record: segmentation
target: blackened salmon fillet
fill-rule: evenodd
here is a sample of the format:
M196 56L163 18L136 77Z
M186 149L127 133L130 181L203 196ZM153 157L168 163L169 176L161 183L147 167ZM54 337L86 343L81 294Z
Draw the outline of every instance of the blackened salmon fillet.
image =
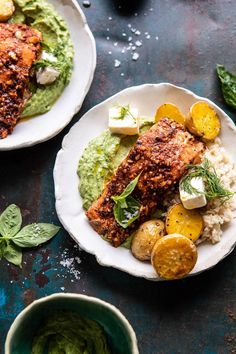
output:
M28 82L29 84L30 71L35 60L36 60L41 48L42 35L39 31L24 24L16 24L0 23L0 138L5 138L10 133L11 133L18 120L23 109L26 101L29 97Z
M127 156L118 167L110 181L106 185L104 190L98 200L94 202L88 210L86 214L92 226L99 234L104 236L116 247L120 245L132 232L141 223L149 218L151 214L160 204L164 194L178 183L181 178L186 171L189 164L198 162L205 148L204 144L187 131L185 130L184 126L174 121L167 118L162 118L159 122L154 125L150 130L139 137L136 143ZM124 229L116 222L113 212L114 202L111 197L121 194L129 183L141 173L140 177L132 195L141 202L140 215L139 219L132 223L128 228Z

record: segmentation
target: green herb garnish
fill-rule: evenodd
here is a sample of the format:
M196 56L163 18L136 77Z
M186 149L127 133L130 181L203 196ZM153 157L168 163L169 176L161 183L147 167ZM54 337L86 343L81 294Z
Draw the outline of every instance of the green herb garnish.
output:
M138 182L140 175L140 173L136 178L129 183L121 195L112 197L113 201L114 199L115 205L113 209L114 215L114 216L117 222L121 227L126 228L138 218L140 214L140 203L134 198L131 195Z
M229 72L221 65L217 65L217 73L219 78L221 82L222 92L226 103L233 108L236 109L236 76Z
M208 200L212 199L217 198L221 199L223 203L231 198L235 193L225 189L220 179L217 175L213 165L212 165L208 159L204 159L203 163L200 165L188 165L189 172L182 179L180 183L181 188L187 193L192 194L204 194ZM192 179L198 177L203 179L205 186L205 190L206 191L202 192L193 187L191 183Z
M121 106L117 105L116 107L120 110L120 115L116 117L113 117L113 119L117 119L122 120L128 115L129 116L135 120L135 118L131 112L130 110L130 106L129 105L125 106Z
M0 259L5 258L8 262L12 263L17 266L22 267L22 252L21 248L35 247L49 240L59 231L59 227L52 224L42 223L37 223L31 224L26 226L21 229L22 221L22 216L20 210L16 205L12 204L7 207L0 216Z

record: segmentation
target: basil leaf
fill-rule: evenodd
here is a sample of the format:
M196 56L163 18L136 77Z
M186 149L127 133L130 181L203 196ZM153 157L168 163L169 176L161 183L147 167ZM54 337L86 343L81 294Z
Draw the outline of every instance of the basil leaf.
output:
M117 222L121 227L126 228L138 218L140 214L140 203L132 197L130 196L126 197L127 208L122 208L119 202L115 204L114 209L113 208L115 218Z
M236 109L236 76L229 72L221 65L217 65L217 73L219 78L221 82L221 86L223 95L226 103L233 108Z
M22 268L22 253L21 249L16 246L13 244L9 242L5 247L3 250L3 257L9 262L13 264Z
M15 236L20 229L21 227L22 222L22 218L20 210L15 204L11 204L6 208L0 216L0 232L2 236L7 237L11 237Z
M131 249L132 241L134 237L135 233L134 233L126 239L120 246L128 249Z
M37 223L39 224L34 223L26 226L16 235L12 238L12 241L17 245L23 248L28 247L35 247L51 239L59 230L61 228L52 224L42 223Z
M121 195L112 197L112 198L115 202L116 204L119 201L121 201L126 198L132 193L136 186L138 182L139 178L141 174L141 172L135 179L130 182L122 193Z

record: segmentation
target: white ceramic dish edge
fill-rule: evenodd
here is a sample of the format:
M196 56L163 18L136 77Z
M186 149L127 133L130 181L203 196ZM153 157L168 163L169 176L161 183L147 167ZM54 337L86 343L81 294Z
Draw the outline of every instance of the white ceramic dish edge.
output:
M60 187L58 183L60 172L57 168L60 164L61 155L63 155L63 153L67 148L67 139L70 139L70 134L76 127L79 122L73 126L68 134L64 137L62 145L62 149L58 153L54 169L55 192L56 198L56 208L59 219L63 226L68 232L73 239L79 244L82 249L91 254L95 255L97 260L100 265L105 266L110 266L130 274L137 277L142 277L149 280L162 281L159 277L142 274L138 272L132 271L130 272L128 268L124 269L125 268L121 266L117 266L110 258L102 257L96 253L96 249L91 249L81 244L70 229L70 226L67 220L63 217L63 211L61 210L60 199ZM180 90L191 96L197 100L203 100L207 102L211 105L224 116L225 121L224 122L233 133L236 134L236 128L232 120L226 115L222 109L221 109L208 99L199 96L190 91L190 90L167 83L161 83L159 84L147 84L131 87L123 90L105 100L91 109L82 117L80 121L86 118L87 114L92 112L100 106L105 104L110 101L115 99L117 95L123 94L131 89L139 89L141 90L145 87L156 87L160 86L167 87L171 87L175 89ZM203 269L199 270L200 271L193 270L188 276L196 275L204 271L213 267L231 253L234 248L236 244L236 240L227 250L223 249L224 255L217 254L213 263L211 262L206 262Z
M18 314L11 326L8 332L5 343L5 354L10 354L10 349L11 339L16 329L20 324L21 321L27 312L30 312L32 308L36 305L40 304L49 300L53 300L58 298L62 298L79 299L87 301L92 302L105 307L115 314L120 320L123 323L129 334L132 342L132 354L139 354L136 335L131 325L124 315L122 314L120 310L113 305L107 302L94 297L89 296L81 294L65 293L57 293L39 299L34 301Z
M68 113L67 120L63 122L59 125L57 127L54 131L49 134L39 138L26 141L27 142L22 142L9 145L8 144L4 145L0 145L0 151L6 151L20 149L30 147L49 140L54 137L62 131L69 123L72 119L76 113L78 113L89 90L93 80L94 74L96 67L97 60L96 45L94 37L89 27L85 16L81 8L76 0L66 0L71 2L78 12L81 18L83 23L83 27L89 38L91 42L92 50L92 63L89 78L86 85L81 93L81 97L79 103ZM14 136L14 131L11 136L15 137ZM58 100L62 99L60 96ZM30 118L33 119L35 118ZM10 137L6 138L7 139Z

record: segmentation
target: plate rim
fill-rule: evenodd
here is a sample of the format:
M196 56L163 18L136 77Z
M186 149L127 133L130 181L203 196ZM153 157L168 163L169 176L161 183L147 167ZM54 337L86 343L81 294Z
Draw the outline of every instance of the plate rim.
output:
M61 215L60 207L60 203L61 199L58 195L59 193L59 188L57 182L56 184L58 170L57 169L62 155L65 149L67 140L69 137L71 132L78 128L82 121L86 120L86 116L95 110L99 107L116 98L117 95L123 94L127 91L134 89L142 89L146 87L157 87L161 86L166 87L171 87L178 90L182 91L187 94L193 96L195 99L202 100L209 103L218 110L224 115L225 122L231 130L233 130L236 135L236 126L231 118L218 106L214 102L207 98L196 94L190 90L180 86L175 85L171 83L165 82L156 84L154 83L146 83L144 84L131 86L122 90L107 98L101 102L97 104L90 109L81 117L79 121L74 124L69 131L64 137L63 139L61 148L58 152L55 161L53 172L54 185L55 193L55 208L59 219L64 228L69 234L72 238L79 246L84 251L95 256L97 261L101 266L110 267L117 269L130 275L139 278L143 278L150 281L168 281L157 276L153 277L146 275L133 272L134 271L130 272L129 269L125 269L118 265L110 264L107 262L102 260L99 255L96 254L96 250L88 250L88 248L83 246L76 238L70 230L70 226L63 219L63 215ZM232 244L228 251L221 258L216 260L213 264L209 265L198 271L193 271L183 278L184 279L195 276L204 272L211 269L226 258L234 249L236 245L236 241Z
M87 19L84 13L79 4L76 0L66 0L71 2L74 6L78 12L80 17L81 17L82 23L83 28L87 34L89 39L90 39L92 51L91 52L91 61L92 63L88 81L86 85L83 90L80 101L68 115L68 119L59 126L57 128L54 132L47 136L36 138L38 139L25 142L18 143L14 145L8 146L0 146L0 152L5 151L11 151L26 148L42 143L51 139L57 135L70 123L73 118L80 110L87 94L91 86L94 76L97 63L97 57L96 42L92 32L88 24ZM61 95L58 99L59 100L61 99ZM59 0L62 1L64 0ZM42 115L37 115L40 116Z

